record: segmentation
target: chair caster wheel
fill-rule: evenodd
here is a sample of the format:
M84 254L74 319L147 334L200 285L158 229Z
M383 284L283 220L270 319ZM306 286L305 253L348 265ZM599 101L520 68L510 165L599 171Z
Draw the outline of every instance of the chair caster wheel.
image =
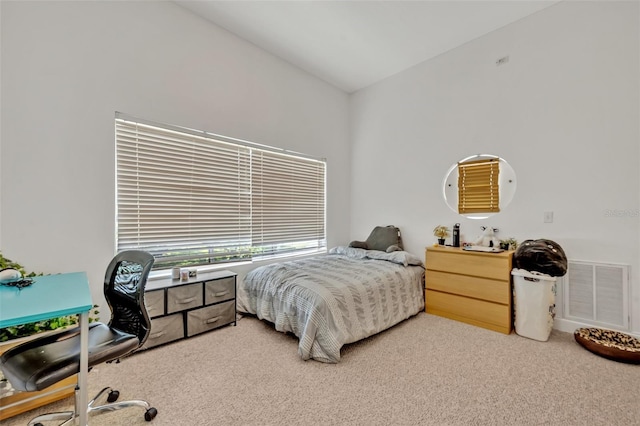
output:
M113 390L109 392L107 399L108 402L111 403L115 402L119 397L120 394L118 390Z
M152 420L156 417L158 413L156 408L152 407L146 411L144 416L146 421L148 422Z

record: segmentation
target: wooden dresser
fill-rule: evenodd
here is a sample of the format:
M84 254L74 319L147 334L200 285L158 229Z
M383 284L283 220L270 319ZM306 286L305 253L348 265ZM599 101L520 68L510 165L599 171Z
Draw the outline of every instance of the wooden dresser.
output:
M511 276L513 251L494 253L466 251L459 248L440 246L426 247L425 309L427 313L445 317L507 334L512 331L512 285Z

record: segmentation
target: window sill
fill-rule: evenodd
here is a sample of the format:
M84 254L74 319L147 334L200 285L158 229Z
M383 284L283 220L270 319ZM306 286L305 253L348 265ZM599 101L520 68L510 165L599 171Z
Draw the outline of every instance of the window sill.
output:
M299 258L309 257L329 252L326 248L316 250L312 250L290 254L267 256L253 259L250 261L239 262L221 263L213 265L205 265L198 267L187 268L190 269L196 269L198 274L225 269L232 269L239 266L253 265L258 266L262 264L273 263L276 261L293 260ZM171 277L171 269L165 269L161 270L153 271L149 274L148 280L156 280L165 279Z

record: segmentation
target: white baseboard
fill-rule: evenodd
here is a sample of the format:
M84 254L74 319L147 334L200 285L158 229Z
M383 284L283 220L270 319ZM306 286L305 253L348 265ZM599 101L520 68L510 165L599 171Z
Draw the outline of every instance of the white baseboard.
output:
M566 319L558 318L554 318L554 329L565 332L572 333L578 328L597 327L592 324L588 324ZM616 330L624 333L640 339L640 334L622 330Z

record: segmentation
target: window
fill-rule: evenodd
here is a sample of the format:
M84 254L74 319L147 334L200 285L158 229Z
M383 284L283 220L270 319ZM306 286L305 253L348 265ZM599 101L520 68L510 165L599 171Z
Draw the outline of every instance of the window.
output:
M137 249L150 252L156 259L153 269L165 269L173 266L200 265L246 260L258 257L283 255L326 248L325 221L325 162L250 143L183 128L147 122L117 113L116 117L117 217L117 250Z
M499 212L499 186L498 182L499 168L499 159L492 158L458 163L458 213L463 214L474 213Z

